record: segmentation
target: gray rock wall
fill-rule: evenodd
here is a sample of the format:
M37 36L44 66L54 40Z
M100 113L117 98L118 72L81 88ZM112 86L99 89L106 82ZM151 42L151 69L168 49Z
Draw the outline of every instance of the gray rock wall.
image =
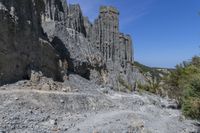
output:
M118 57L116 58L120 58L119 59L123 68L126 67L127 69L127 64L131 62L133 62L133 58L132 45L132 40L130 36L131 35L125 35L122 33L120 33L119 36L119 49L120 49L117 54Z
M108 71L106 79L106 84L109 84L115 88L113 89L118 89L120 90L125 89L129 86L129 89L134 89L136 79L138 78L133 74L133 70L132 66L133 60L132 41L131 36L120 32L119 29L119 12L116 8L109 6L101 6L99 11L99 15L92 25L86 17L84 23L86 30L86 36L91 43L92 43L93 47L96 47L101 53L105 62L106 62L106 66ZM123 79L123 85L121 85L121 83ZM121 86L126 85L123 87Z
M48 40L45 36L42 31L40 14L45 11L45 3L41 0L0 0L0 74L0 85L2 84L9 83L24 79L29 78L29 69L34 69L43 72L45 76L51 77L57 80L61 80L62 78L60 71L59 62L59 56L57 52L51 45Z
M100 13L98 19L95 20L94 25L94 33L93 42L96 46L102 53L104 58L106 61L110 60L115 61L115 56L118 50L118 46L114 44L118 44L119 38L118 40L119 28L119 22L118 18L119 12L114 8L110 7L106 7L102 6L100 9Z
M68 6L65 0L4 0L0 0L0 17L2 18L0 22L0 64L0 73L1 71L0 80L1 84L13 82L21 79L28 78L27 74L30 69L36 69L43 72L47 76L52 77L57 80L62 80L62 77L67 74L74 73L78 74L85 78L89 79L101 84L109 84L119 89L119 76L127 85L133 86L134 80L133 71L131 65L133 61L132 53L132 41L130 36L119 32L119 11L113 7L102 6L98 17L93 24L87 18L83 16L81 9L79 5L70 5Z
M72 5L66 6L66 3L63 3L62 8L57 8L61 10L59 10L58 14L64 14L64 19L59 19L55 20L54 18L48 18L47 20L45 16L43 20L42 25L43 29L49 40L52 44L54 48L57 47L55 48L63 54L61 55L66 55L68 63L68 67L69 73L75 73L80 75L85 78L90 79L95 70L95 76L97 72L100 76L101 74L101 70L105 69L105 65L102 57L100 52L94 47L91 44L86 37L86 32L84 24L84 18L82 14L82 12L79 5ZM47 4L46 8L46 12L51 12L49 8ZM52 8L56 10L56 7ZM99 75L99 79L101 79L100 77ZM50 15L45 15L48 16Z
M84 34L86 37L86 33L84 25L84 17L83 17L81 9L79 4L70 4L68 9L69 9L67 20L66 22L67 24L66 26L69 28L73 29L79 32Z
M61 21L65 20L67 16L68 10L67 4L65 0L39 0L44 2L44 5L45 11L43 11L42 16L42 20L45 21L50 21L52 20L57 21ZM37 4L36 6L38 6ZM67 6L64 6L65 5Z
M93 33L94 32L93 29L93 24L90 22L88 17L84 17L84 25L86 33L86 38L91 42L92 41Z
M122 68L127 67L127 63L133 61L133 59L132 54L133 56L132 47L132 41L130 36L119 32L119 12L116 8L108 6L101 6L100 9L98 18L94 22L93 26L90 26L90 24L86 19L85 21L85 25L87 33L89 39L94 45L94 47L98 48L101 52L103 56L105 61L111 63L109 62L120 64ZM93 31L91 33L91 27Z

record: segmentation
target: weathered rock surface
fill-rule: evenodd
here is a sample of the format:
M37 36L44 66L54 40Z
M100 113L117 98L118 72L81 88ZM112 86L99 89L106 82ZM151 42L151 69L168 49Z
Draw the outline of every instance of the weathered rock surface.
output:
M86 31L86 36L91 43L92 41L93 47L97 48L101 53L106 64L108 72L107 74L106 83L112 85L114 89L119 90L124 90L128 87L130 91L135 89L136 80L138 79L133 73L134 71L132 65L133 61L132 40L130 36L123 33L120 33L119 28L119 12L116 8L108 6L101 6L100 9L98 18L95 20L94 24L90 23L87 17L84 19L84 23Z
M67 21L67 27L75 30L83 34L85 35L83 36L86 36L86 32L84 24L84 19L80 6L77 4L70 4L69 7L69 9Z
M0 87L0 132L13 132L17 133L26 132L32 133L39 132L43 133L47 132L76 133L108 133L112 132L119 133L150 133L148 132L157 133L198 133L200 130L199 123L195 121L185 120L179 110L168 108L168 105L172 105L172 102L154 95L146 93L140 94L135 92L130 94L112 91L110 88L103 88L77 75L70 75L69 80L63 83L53 82L51 79L41 80L38 83L30 85L30 88L27 88L27 81L21 81L14 84L7 85ZM63 92L61 89L53 90L37 90L38 86L49 82L62 87L71 86L72 91Z
M44 2L40 0L32 0L34 1L26 0L23 1L19 0L0 0L0 74L0 85L6 83L15 82L19 80L25 79L29 77L28 72L30 69L39 70L43 72L46 76L54 78L56 80L63 80L60 72L61 68L59 66L59 58L57 51L53 48L48 40L45 36L42 31L40 15L43 11Z
M191 121L186 120L180 121L181 115L179 110L172 110L171 107L175 107L175 104L150 94L145 94L141 95L136 93L130 94L115 92L112 89L130 92L135 89L137 80L144 82L144 78L132 65L133 60L132 53L132 44L131 37L119 32L119 12L114 7L101 7L99 16L93 25L88 19L83 16L79 5L67 5L66 0L0 0L0 85L20 81L14 84L5 85L0 88L0 132L67 132L71 133L82 132L155 132L163 133L188 132L198 132L197 126ZM53 80L64 81L58 82ZM30 79L21 81L23 79Z
M102 57L101 53L94 47L91 44L86 37L86 33L84 25L84 18L82 14L82 12L79 5L69 5L69 7L65 5L66 3L60 6L62 6L63 7L58 9L59 14L64 14L64 17L59 17L61 18L65 18L63 19L56 20L52 18L48 18L45 16L50 16L48 9L45 10L47 10L47 14L43 17L42 26L45 33L55 49L58 51L60 51L61 55L65 55L67 57L68 67L69 72L73 73L77 73L85 78L90 79L90 77L94 77L93 72L97 73L99 77L95 77L98 82L102 82L101 74L104 70L105 68L105 64Z
M99 83L101 79L101 73L106 68L100 52L88 42L88 38L85 38L86 34L84 26L84 19L79 5L71 5L68 7L65 0L35 0L31 1L27 0L23 1L17 0L0 0L0 21L0 55L0 84L3 84L15 82L19 80L30 78L29 71L32 70L42 71L45 76L51 77L55 80L62 81L64 75L68 73L76 73L88 79L92 76L93 73L98 74L98 79Z
M128 35L123 35L125 34L119 32L119 12L116 8L107 6L101 6L100 9L99 17L95 20L93 27L93 31L92 35L89 35L93 38L90 40L94 43L95 47L96 47L100 50L103 55L103 56L106 61L110 61L114 63L116 62L124 68L126 65L127 67L128 62L132 62L133 57L131 56L133 55L132 50L132 44L131 37Z
M83 15L79 5L69 5L68 7L66 0L35 0L31 1L25 0L26 1L15 0L0 0L1 8L0 35L0 55L1 53L0 62L0 84L12 83L22 79L30 79L29 71L32 70L42 71L45 76L51 77L55 80L63 81L63 77L67 74L74 73L78 74L87 79L90 79L99 84L107 86L112 86L116 90L123 90L129 88L128 91L135 90L135 82L139 79L135 73L134 75L134 69L132 66L133 60L132 43L131 36L119 32L119 11L113 7L102 6L100 9L100 14L93 24L85 17ZM145 80L144 78L140 80Z

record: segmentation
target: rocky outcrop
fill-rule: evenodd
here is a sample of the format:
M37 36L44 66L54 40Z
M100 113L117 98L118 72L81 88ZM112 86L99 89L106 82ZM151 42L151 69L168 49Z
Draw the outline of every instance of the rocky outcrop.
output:
M119 12L116 8L107 6L104 6L100 7L100 12L99 16L95 21L93 25L93 32L91 32L91 27L89 23L85 22L86 27L88 36L94 45L96 47L100 50L103 55L105 61L115 63L115 62L120 63L120 64L123 68L126 67L128 62L132 62L133 57L131 56L133 55L132 50L132 41L130 36L119 32Z
M0 60L1 64L0 69L1 74L0 77L2 84L13 82L22 79L29 78L29 69L40 71L46 76L52 77L56 80L61 81L66 74L75 73L80 75L85 78L92 80L99 84L112 86L116 89L120 88L120 81L123 81L123 88L129 88L133 89L135 81L132 65L133 59L132 54L132 42L130 36L119 32L119 11L113 7L102 6L100 9L100 13L93 25L87 18L83 16L79 5L69 5L68 7L66 0L34 0L30 1L26 0L25 1L15 0L0 0L1 6L1 10L0 32L2 35L0 39L1 43L0 52L2 55ZM12 67L16 65L16 69ZM12 62L5 62L9 60Z
M43 1L43 5L42 20L45 21L52 21L50 20L58 21L62 21L66 19L67 19L67 15L68 11L67 2L64 0L36 0L39 1L42 3ZM37 6L39 5L34 5Z
M107 7L101 7L100 9L100 13L98 19L95 20L94 25L94 33L95 33L92 41L93 41L97 48L101 51L103 55L105 60L108 61L108 60L115 61L115 55L117 52L118 48L116 44L118 44L119 38L118 40L119 28L119 22L118 18L119 12L113 8Z
M101 7L99 17L94 24L90 23L88 19L84 17L78 5L67 5L65 0L0 0L0 85L7 84L7 85L0 86L0 132L14 132L18 133L25 132L70 132L75 133L86 132L157 132L161 133L184 132L199 132L199 123L195 123L184 119L176 108L176 103L145 93L139 94L136 92L131 94L113 91L112 89L123 91L132 91L135 87L135 81L139 80L143 81L144 77L137 69L132 67L132 45L130 36L125 35L119 32L119 24L118 17L119 13L114 7ZM56 80L65 82L52 81L52 78ZM8 84L7 83L17 82L13 84ZM22 80L18 82L15 81Z
M86 33L84 25L84 18L82 14L82 12L80 6L81 5L75 4L70 4L69 6L67 22L66 21L67 25L65 25L69 28L74 29L74 30L84 34L86 37Z
M86 33L86 38L91 42L92 41L93 33L93 24L90 22L88 17L84 17L84 25Z
M85 78L90 79L93 73L98 74L98 80L101 80L101 72L105 67L101 54L95 47L93 47L86 37L85 38L86 34L84 24L84 18L83 16L79 5L71 5L65 7L63 4L63 8L57 8L60 9L58 14L64 14L64 15L63 19L56 20L52 18L46 18L45 16L49 16L51 11L47 11L51 9L51 8L46 7L46 11L47 13L43 18L42 25L44 32L45 33L55 49L57 49L62 55L66 55L67 56L68 66L69 73L76 73L84 77ZM68 11L66 12L62 13L64 12L62 11Z
M41 0L22 0L24 1L18 0L0 0L0 74L0 85L3 84L17 81L23 79L29 78L29 69L40 70L44 73L45 76L51 77L55 79L60 81L62 80L61 67L59 66L59 62L60 58L57 51L54 49L44 34L41 25L41 15L45 10L45 3Z
M124 35L126 34L120 32L119 29L119 12L116 8L108 6L101 6L100 9L98 18L94 21L94 24L91 24L87 18L84 19L84 23L86 31L86 36L88 39L93 45L93 47L97 48L101 53L105 62L106 62L107 69L108 71L106 79L106 84L109 84L115 88L121 90L128 87L130 90L134 90L135 83L136 79L135 75L133 75L133 70L132 65L133 61L132 42L130 35ZM123 85L122 86L120 85L122 81L123 81Z
M31 78L30 77L29 71L33 69L41 72L46 76L51 77L60 82L67 73L76 73L88 79L91 77L96 77L98 81L101 80L101 73L105 66L100 52L94 47L91 44L86 37L86 33L84 25L84 19L79 5L69 5L68 7L66 0L35 0L31 1L27 0L23 1L17 0L0 0L0 15L1 19L0 24L0 62L1 62L0 67L0 84L4 84L14 82L23 79ZM93 72L95 76L92 76Z
M119 49L117 55L123 68L125 68L123 67L127 68L127 64L133 61L133 57L132 54L133 56L132 47L132 40L130 35L125 35L122 33L120 33L119 36Z

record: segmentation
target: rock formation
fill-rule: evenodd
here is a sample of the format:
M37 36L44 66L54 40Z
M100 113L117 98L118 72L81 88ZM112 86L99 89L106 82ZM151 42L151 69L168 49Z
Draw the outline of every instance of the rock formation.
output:
M128 35L123 35L125 34L119 32L119 12L116 8L107 6L104 6L100 7L100 12L99 16L95 21L92 27L91 25L86 18L85 22L86 28L86 29L89 40L93 43L95 47L101 51L105 61L115 63L115 62L120 63L123 68L126 67L128 62L132 62L133 57L131 56L133 55L132 50L132 44L131 37ZM93 30L91 33L91 29Z
M124 35L126 34L120 32L119 29L119 12L116 8L108 6L101 6L100 9L98 18L94 21L94 25L89 21L87 17L84 18L84 25L86 33L86 38L92 43L93 47L97 48L100 51L107 66L107 69L119 69L119 66L126 71L128 66L133 63L133 61L132 40L130 35Z
M2 84L14 82L24 79L29 78L29 69L39 70L43 72L46 76L54 78L56 80L62 80L60 70L59 62L60 58L56 50L52 46L44 34L41 25L41 19L40 15L44 10L45 2L38 0L29 1L31 0L0 0L0 74L0 85Z
M90 42L92 42L93 46L97 48L100 51L107 66L108 71L109 71L107 80L108 84L111 84L115 88L120 89L119 82L119 78L122 78L124 83L125 81L128 87L133 89L134 83L133 69L131 65L133 62L132 41L130 35L126 35L122 33L120 33L119 28L119 12L116 8L108 6L101 6L100 9L98 18L95 20L94 25L90 23L86 17L84 22L86 30L86 35Z
M86 34L86 33L84 25L84 18L82 14L82 12L80 6L81 5L75 4L70 4L69 6L67 22L67 27L75 30L79 32L84 34L85 36Z
M57 19L47 17L52 15L48 13L54 12L52 11L47 11L52 8L50 8L46 7L46 12L44 16L43 17L42 25L44 32L48 37L48 38L53 46L57 51L60 51L60 54L63 55L67 54L68 67L69 73L76 73L88 79L90 79L93 70L97 73L99 74L98 79L102 79L100 77L101 70L103 70L105 66L100 52L94 47L93 48L91 44L85 36L86 36L86 34L84 24L84 18L83 16L79 5L72 5L66 6L66 2L62 7L63 8L58 8L57 13L61 15L62 16L58 18L64 18L62 19ZM53 9L55 10L57 6L55 4Z
M93 132L114 132L118 133L125 132L157 132L161 133L184 132L199 132L199 123L185 120L181 116L180 111L176 110L176 103L158 97L151 94L127 93L118 92L114 90L127 91L131 91L135 89L136 81L145 82L143 76L137 69L132 66L133 59L132 54L132 42L130 36L119 32L119 13L114 7L101 7L99 16L93 24L87 18L83 16L79 5L67 5L66 0L0 0L0 132L14 132L18 133L27 132L41 132L39 133L54 132L84 133ZM167 108L174 108L173 110Z
M84 20L79 5L71 5L68 7L65 0L23 0L25 1L17 0L0 0L0 56L0 84L5 84L28 78L30 69L41 71L44 75L55 79L61 81L63 76L67 74L67 69L71 73L77 73L84 77L89 79L91 69L95 69L99 71L104 67L100 53L92 47L85 37L84 23Z
M113 86L114 89L122 89L119 81L123 81L123 88L129 88L133 89L136 77L134 77L132 64L133 60L132 43L130 36L119 32L119 12L115 7L104 6L100 7L100 12L98 17L93 24L87 19L89 18L83 16L80 6L77 4L68 6L66 0L31 0L33 1L26 0L22 1L18 0L0 0L1 7L0 12L1 12L0 31L1 34L0 39L0 54L2 55L0 59L0 73L1 71L0 80L1 84L14 82L26 78L30 78L29 74L30 70L42 71L45 76L51 77L55 80L63 81L63 76L73 73L78 74L87 79L90 79L99 84ZM7 60L11 60L8 63Z

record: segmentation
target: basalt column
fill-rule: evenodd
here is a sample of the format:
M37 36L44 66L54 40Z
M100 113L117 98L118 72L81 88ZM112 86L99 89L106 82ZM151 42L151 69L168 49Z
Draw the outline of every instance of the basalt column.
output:
M130 36L129 35L125 35L122 33L120 33L119 38L119 49L121 49L117 52L119 53L117 54L120 61L122 67L125 68L127 67L128 62L132 62L133 61L132 56L133 52L132 51L132 40Z
M75 30L79 32L84 34L84 36L86 36L86 32L84 24L84 17L83 17L81 9L79 4L70 4L69 7L67 21L66 20L67 25L66 23L67 28L70 28Z
M111 61L115 62L116 57L115 56L115 52L116 54L118 49L117 45L118 43L119 25L119 17L118 19L119 14L118 10L112 7L110 7L102 6L100 9L100 14L98 18L98 19L95 20L94 27L94 31L95 35L93 39L95 42L97 48L102 52L103 56L106 61Z

